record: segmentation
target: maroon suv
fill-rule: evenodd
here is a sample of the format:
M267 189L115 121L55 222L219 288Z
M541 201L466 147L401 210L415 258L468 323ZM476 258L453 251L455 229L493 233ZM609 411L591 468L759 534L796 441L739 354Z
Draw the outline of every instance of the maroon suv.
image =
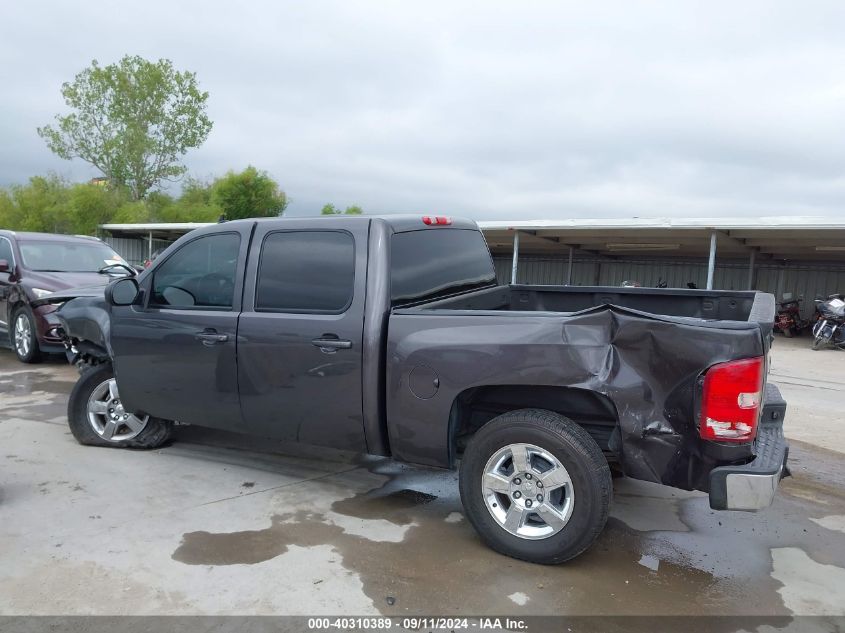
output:
M56 308L46 304L32 309L30 302L55 291L84 286L105 285L117 275L135 274L133 269L107 245L97 238L37 233L28 233L0 230L0 343L8 342L21 361L28 363L37 362L43 353L65 352L61 340L51 331L44 316Z

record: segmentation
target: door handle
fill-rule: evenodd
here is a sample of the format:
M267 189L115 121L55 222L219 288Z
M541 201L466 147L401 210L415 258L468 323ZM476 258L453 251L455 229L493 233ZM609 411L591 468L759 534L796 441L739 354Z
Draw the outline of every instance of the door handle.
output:
M312 340L312 344L319 348L323 353L334 353L339 349L348 349L352 348L352 341L348 340L343 340L336 338L319 337Z
M201 341L204 346L212 346L218 343L223 343L228 341L228 334L220 334L215 331L217 330L208 329L195 334L195 339Z

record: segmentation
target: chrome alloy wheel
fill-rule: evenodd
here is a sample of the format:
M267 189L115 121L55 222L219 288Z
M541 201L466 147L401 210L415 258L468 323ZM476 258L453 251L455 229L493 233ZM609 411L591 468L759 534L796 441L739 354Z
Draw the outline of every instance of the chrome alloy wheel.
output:
M124 410L119 395L115 378L110 378L99 384L92 392L87 405L87 418L94 431L104 440L115 442L129 440L136 437L146 426L150 416L137 416Z
M524 539L535 540L547 538L559 532L568 522L573 512L575 497L571 478L562 463L551 453L535 445L529 444L510 444L500 449L492 455L485 466L482 483L484 500L489 512L500 525L511 534Z
M33 335L30 322L26 315L22 312L17 317L15 321L14 334L15 347L19 356L24 357L28 356L32 347L33 343L32 339Z

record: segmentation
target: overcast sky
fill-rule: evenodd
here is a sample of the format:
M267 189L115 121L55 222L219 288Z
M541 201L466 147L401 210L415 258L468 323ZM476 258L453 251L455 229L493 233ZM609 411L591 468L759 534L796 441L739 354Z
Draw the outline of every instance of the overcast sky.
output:
M290 214L316 213L323 204L360 205L368 212L437 212L483 219L638 216L843 215L845 201L845 2L826 2L515 2L301 1L180 2L152 0L112 3L59 0L52 2L3 2L0 12L0 186L52 170L71 179L84 180L98 173L81 161L65 162L53 156L34 130L65 110L59 87L96 58L104 65L129 54L171 59L177 68L195 71L209 98L213 129L205 145L185 156L191 175L207 178L252 164L269 172L290 196Z

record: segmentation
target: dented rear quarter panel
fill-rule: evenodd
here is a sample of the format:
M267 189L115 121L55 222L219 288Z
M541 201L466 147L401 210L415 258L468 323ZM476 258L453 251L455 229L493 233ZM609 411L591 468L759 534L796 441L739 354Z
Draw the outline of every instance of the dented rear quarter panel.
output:
M757 322L713 321L680 317L665 317L608 305L570 314L406 309L391 313L387 349L387 422L392 453L400 460L438 466L451 466L449 418L453 404L460 393L471 387L506 385L563 386L593 391L607 397L617 410L618 424L610 443L625 473L633 478L690 488L691 461L702 458L695 417L696 380L712 364L767 353L764 328ZM440 381L435 395L423 400L409 389L409 374L417 367L429 368Z

